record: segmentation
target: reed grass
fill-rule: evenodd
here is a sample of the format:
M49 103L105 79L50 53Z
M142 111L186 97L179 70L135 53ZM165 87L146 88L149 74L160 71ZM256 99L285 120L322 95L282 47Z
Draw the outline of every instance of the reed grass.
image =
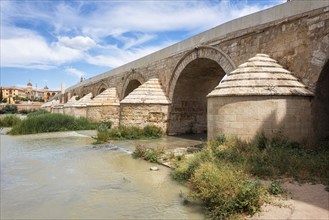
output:
M28 115L28 117L20 123L14 126L9 133L13 135L30 134L48 132L64 131L77 130L82 130L95 129L96 124L91 122L84 118L76 118L72 116L54 113L53 114L42 112L44 113L38 112L40 113L30 113L34 115Z
M11 127L16 125L20 123L21 121L22 120L15 115L11 114L12 115L7 115L0 117L0 127Z

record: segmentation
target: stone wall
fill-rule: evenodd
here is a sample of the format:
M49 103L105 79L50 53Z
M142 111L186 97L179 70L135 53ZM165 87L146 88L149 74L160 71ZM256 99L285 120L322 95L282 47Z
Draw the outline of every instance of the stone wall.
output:
M31 104L15 104L15 107L16 105L18 111L27 110L36 110L40 108L41 107L41 103L35 103Z
M298 141L302 143L305 143L313 138L311 110L311 98L307 97L277 96L244 96L238 97L231 96L227 97L208 97L208 138L214 138L218 132L230 135L236 135L246 140L249 140L256 136L257 132L263 132L268 135L273 135L274 133L281 132L292 140Z
M73 108L72 106L64 106L63 109L63 114L68 115L74 116L72 115L74 115Z
M71 115L72 115L78 118L78 117L82 117L87 118L87 107L85 106L78 106L80 107L75 106L77 107L72 107L71 110Z
M163 131L167 131L168 109L168 105L146 104L121 104L121 106L120 125L133 126L137 126L142 128L146 126L147 125L155 125L163 129Z
M87 118L93 121L100 122L106 122L111 121L112 123L112 127L117 127L119 124L120 106L116 105L106 105L104 106L87 106Z
M53 108L52 109L52 113L57 113L64 114L64 110L63 107L55 107Z

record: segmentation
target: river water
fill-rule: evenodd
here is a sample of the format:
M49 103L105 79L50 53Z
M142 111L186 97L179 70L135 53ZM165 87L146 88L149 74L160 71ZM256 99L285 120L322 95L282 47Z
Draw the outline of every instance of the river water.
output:
M133 159L129 153L133 151L136 141L119 141L112 144L119 147L116 151L108 148L95 148L92 144L91 131L81 131L79 132L60 132L43 134L16 136L0 135L1 143L1 219L203 219L202 208L196 205L183 205L180 193L187 193L188 189L170 179L170 169L160 166L160 171L150 171L149 168L154 165L139 159ZM198 141L188 140L176 137L166 137L159 140L137 142L152 146L181 146L198 143Z

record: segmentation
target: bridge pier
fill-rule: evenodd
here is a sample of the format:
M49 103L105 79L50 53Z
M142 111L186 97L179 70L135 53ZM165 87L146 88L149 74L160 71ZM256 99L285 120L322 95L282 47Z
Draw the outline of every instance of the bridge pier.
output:
M311 104L313 93L308 90L305 85L300 82L288 71L267 55L263 54L258 54L241 65L224 79L219 84L208 96L208 138L213 138L220 133L228 135L235 135L243 139L250 140L254 138L257 134L263 132L268 136L272 136L278 134L286 136L291 140L297 141L308 145L313 139L312 123Z
M152 78L143 84L133 91L126 97L120 102L120 125L144 127L147 125L155 125L161 128L165 133L167 130L168 115L170 102L166 96L163 90L162 86L158 78Z
M87 104L87 118L93 121L98 122L109 122L109 120L112 124L112 127L116 127L119 125L120 105L118 96L116 88L110 88L103 91Z

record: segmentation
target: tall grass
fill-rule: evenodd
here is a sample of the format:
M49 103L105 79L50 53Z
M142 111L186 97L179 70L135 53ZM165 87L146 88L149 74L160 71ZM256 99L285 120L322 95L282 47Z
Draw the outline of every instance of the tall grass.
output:
M43 109L37 109L39 110L31 111L27 114L27 117L32 117L45 114L49 114L49 112Z
M21 121L22 120L15 115L7 115L3 117L0 117L0 127L11 127L20 123Z
M110 129L108 135L109 135L109 139L116 140L122 140L143 139L154 139L162 137L164 133L163 133L162 129L156 126L152 125L148 125L143 128L141 128L134 126L118 126L120 127Z
M109 130L111 127L112 123L108 122L109 123L101 123L101 124L96 126L97 135L96 140L93 144L100 144L105 142L108 141L109 137Z
M46 132L65 131L73 130L77 130L94 129L96 126L96 124L91 122L84 118L76 118L72 116L60 114L56 114L44 113L37 114L31 113L34 115L28 117L19 124L13 127L9 134L15 135L24 134L30 134Z
M144 147L146 146L141 145L137 145L135 150L132 155L132 156L134 159L138 158L142 158L147 161L154 163L159 163L159 158L160 160L161 154L162 156L165 152L163 147L151 148L152 149Z
M301 182L305 181L318 182L329 185L329 165L328 161L329 155L329 144L317 148L311 149L305 148L299 143L290 141L281 134L278 134L272 138L264 138L264 135L260 135L253 141L249 143L242 141L237 138L231 138L222 145L217 147L216 157L220 160L226 163L234 164L242 169L247 173L251 175L260 177L265 179L270 178L291 177Z
M222 134L213 140L207 142L207 145L200 151L196 153L191 157L185 157L182 161L178 163L178 167L172 173L173 178L179 181L188 183L191 190L191 196L202 200L206 204L208 217L212 219L223 219L232 218L238 214L254 214L261 206L265 197L265 189L260 186L259 181L255 180L259 178L266 179L278 179L284 177L290 177L300 181L307 181L318 182L329 185L329 165L328 161L329 155L329 143L324 143L318 148L314 150L308 149L295 142L292 142L280 134L277 135L272 138L267 138L264 134L260 134L252 142L246 142L236 137L226 137ZM272 186L267 190L272 194L282 193L283 191L277 182L273 182Z

